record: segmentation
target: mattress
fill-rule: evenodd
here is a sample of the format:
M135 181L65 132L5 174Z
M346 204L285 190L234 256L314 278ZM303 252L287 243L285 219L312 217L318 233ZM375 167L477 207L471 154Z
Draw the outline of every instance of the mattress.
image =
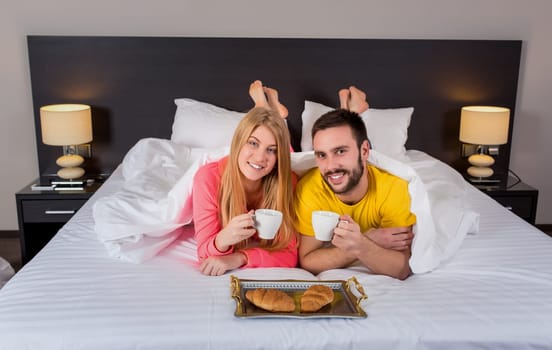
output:
M157 257L146 262L135 264L110 257L95 233L92 209L94 202L117 191L123 184L120 168L58 233L45 248L0 290L0 349L245 349L249 348L278 349L367 349L467 349L471 348L538 349L552 348L552 238L511 213L485 194L470 186L467 195L470 205L480 213L480 231L476 234L468 234L454 256L429 273L414 275L403 281L380 275L374 275L355 267L324 272L323 279L346 279L355 275L369 297L360 304L368 316L362 319L286 319L274 318L252 319L234 317L236 303L231 297L229 273L219 277L203 276L196 268L192 227L185 226L179 239ZM302 269L261 268L235 270L231 274L244 279L316 279Z

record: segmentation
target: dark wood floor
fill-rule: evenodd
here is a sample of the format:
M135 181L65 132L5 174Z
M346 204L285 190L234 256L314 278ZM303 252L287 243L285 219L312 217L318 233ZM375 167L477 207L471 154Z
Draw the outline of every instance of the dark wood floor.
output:
M17 233L8 232L10 233L0 233L0 256L9 262L17 272L21 267L21 258L19 240Z

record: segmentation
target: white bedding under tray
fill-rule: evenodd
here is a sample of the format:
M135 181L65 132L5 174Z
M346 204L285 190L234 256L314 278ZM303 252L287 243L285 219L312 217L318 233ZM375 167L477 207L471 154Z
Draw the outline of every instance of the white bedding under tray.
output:
M262 348L267 349L467 349L471 348L538 349L552 348L552 239L512 214L481 192L471 188L468 196L473 205L481 214L479 234L467 236L453 259L431 273L415 275L404 281L369 274L354 269L327 271L323 279L346 279L353 275L362 283L369 298L361 304L368 316L364 319L247 319L234 317L235 302L230 295L230 273L220 277L205 277L195 270L193 244L187 233L168 253L142 264L133 264L109 257L93 230L92 205L97 198L112 193L121 186L120 172L115 174L34 259L29 263L0 290L0 349L220 349ZM246 269L233 272L237 277L247 279L305 279L305 271L298 269Z

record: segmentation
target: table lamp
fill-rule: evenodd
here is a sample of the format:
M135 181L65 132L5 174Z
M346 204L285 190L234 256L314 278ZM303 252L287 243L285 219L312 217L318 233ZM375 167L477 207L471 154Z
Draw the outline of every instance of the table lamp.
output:
M91 108L87 105L79 104L56 104L44 106L40 108L40 113L42 140L44 144L58 146L63 146L63 155L56 160L56 164L62 168L56 174L63 179L74 179L82 177L86 171L79 166L84 162L84 158L77 153L77 145L88 143L93 140L92 133Z
M493 175L494 171L491 167L495 161L491 154L498 154L498 145L506 144L508 140L509 118L510 112L509 108L489 106L467 106L462 108L461 112L460 133L459 139L464 143L472 144L476 146L476 151L467 159L471 166L467 169L467 173L475 179L483 179L488 178Z

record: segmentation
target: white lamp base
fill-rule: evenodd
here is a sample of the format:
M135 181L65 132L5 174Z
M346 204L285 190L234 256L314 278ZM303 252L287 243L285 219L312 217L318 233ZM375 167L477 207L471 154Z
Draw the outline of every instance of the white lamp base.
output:
M486 154L472 154L468 159L468 161L472 166L467 169L467 173L471 176L477 178L486 178L492 176L494 172L490 166L494 164L495 160L490 156Z
M57 172L57 176L63 179L67 179L70 180L82 177L85 173L84 169L79 167L68 167L66 168L62 168Z
M493 169L488 167L471 166L467 169L467 173L471 176L475 178L486 178L492 176L494 173Z
M79 167L84 161L84 159L81 155L71 154L69 155L64 155L60 157L56 160L56 164L62 167L57 173L57 176L63 179L69 179L69 180L78 178L82 177L85 173L84 169Z

